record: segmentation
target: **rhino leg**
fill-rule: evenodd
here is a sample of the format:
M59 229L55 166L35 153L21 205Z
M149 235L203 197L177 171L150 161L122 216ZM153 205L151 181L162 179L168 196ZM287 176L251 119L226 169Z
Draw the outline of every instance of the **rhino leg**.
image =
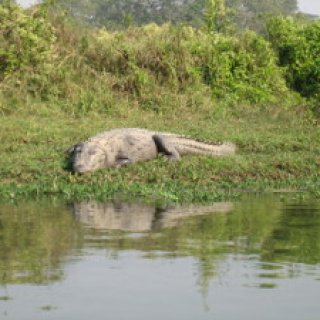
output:
M169 160L176 161L181 159L180 155L176 148L169 143L164 140L166 139L159 135L153 135L153 137L152 137L156 145L158 153L162 154Z

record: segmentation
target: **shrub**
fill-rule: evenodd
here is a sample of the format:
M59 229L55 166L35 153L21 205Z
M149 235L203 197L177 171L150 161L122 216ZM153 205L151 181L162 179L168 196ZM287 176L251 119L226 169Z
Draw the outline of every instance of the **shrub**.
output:
M76 115L81 115L91 112L103 112L124 105L128 107L137 106L159 112L181 106L203 105L205 101L194 97L209 96L205 103L211 98L223 100L224 105L244 104L249 105L284 104L291 96L286 86L281 68L277 66L276 56L269 43L254 32L246 32L238 36L220 33L213 30L204 31L186 26L159 25L151 24L140 27L130 27L125 30L110 32L106 30L84 30L75 25L61 8L49 5L50 1L26 11L7 1L0 9L0 113L12 112L20 104L21 108L27 109L26 102L32 106L35 97L40 104L44 101L54 107Z
M90 48L87 53L88 63L98 70L112 73L125 79L126 83L118 86L123 89L140 94L147 86L152 89L156 86L167 86L181 92L196 84L209 85L214 96L218 98L227 98L231 101L237 102L262 103L272 102L288 91L281 70L277 67L275 55L269 43L253 32L247 32L238 37L212 32L205 32L189 27L175 27L167 24L162 26L150 25L142 27L132 27L124 31L110 33L105 30L98 32L95 45Z
M276 66L276 57L269 44L263 38L252 32L246 32L238 38L219 34L205 35L206 39L199 39L195 50L201 59L200 67L202 71L205 82L210 85L215 95L222 98L226 98L231 96L233 101L245 101L251 103L262 103L271 102L287 91L281 70Z
M279 63L281 67L284 67L287 81L289 86L307 98L315 97L320 95L320 21L318 20L304 24L291 18L269 18L268 25L269 38L279 57Z
M48 70L53 56L53 45L56 39L52 26L46 19L44 10L35 10L32 14L28 14L10 0L0 6L0 77L3 79L6 75L11 74L16 71L20 71L26 69L34 71L40 71Z

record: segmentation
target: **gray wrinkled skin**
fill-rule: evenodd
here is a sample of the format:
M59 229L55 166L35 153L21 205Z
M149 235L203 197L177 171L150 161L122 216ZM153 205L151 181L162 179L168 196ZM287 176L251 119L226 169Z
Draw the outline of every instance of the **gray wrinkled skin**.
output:
M83 173L92 171L103 168L118 167L127 165L138 162L146 161L154 159L160 154L171 160L179 160L182 155L189 154L203 154L211 156L219 156L223 155L234 154L236 149L234 145L230 143L216 144L209 142L203 142L181 136L176 134L152 131L138 128L121 128L103 132L85 141L72 146L68 151L72 166L73 172Z

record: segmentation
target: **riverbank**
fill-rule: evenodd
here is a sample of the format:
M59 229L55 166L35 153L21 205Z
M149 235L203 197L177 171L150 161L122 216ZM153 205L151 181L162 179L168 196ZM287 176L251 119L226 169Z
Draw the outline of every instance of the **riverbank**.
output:
M212 201L236 196L243 191L298 191L311 192L319 196L320 177L319 173L320 163L320 128L310 120L303 120L296 110L279 112L243 110L241 116L200 112L196 113L186 110L179 115L163 114L131 108L133 109L123 110L116 115L104 115L94 114L79 118L51 111L8 116L0 118L0 146L1 160L0 193L2 198L29 197L33 196L56 195L66 198L111 198L117 196L150 198L163 200L195 202ZM72 174L67 168L67 158L64 152L69 146L104 130L108 130L117 127L144 127L152 129L179 133L198 138L215 141L231 141L237 145L237 154L233 156L214 158L203 156L184 156L180 162L172 163L160 158L155 160L126 167L105 169L83 175Z
M161 25L130 26L126 29L114 31L91 29L77 24L64 11L48 2L26 11L9 2L0 6L0 18L6 22L0 25L0 41L3 48L0 58L0 197L8 198L55 195L70 199L85 198L140 197L173 201L202 202L237 196L241 191L269 191L278 190L311 192L319 195L320 184L319 71L319 60L316 54L319 50L320 23L275 17L266 21L268 37L248 30L240 33L220 32L206 28L198 29L189 26ZM73 175L68 169L65 151L72 145L102 131L118 127L138 127L172 132L210 141L232 141L238 148L236 156L216 158L200 156L186 156L180 162L170 163L162 159L118 169L107 169L83 175Z

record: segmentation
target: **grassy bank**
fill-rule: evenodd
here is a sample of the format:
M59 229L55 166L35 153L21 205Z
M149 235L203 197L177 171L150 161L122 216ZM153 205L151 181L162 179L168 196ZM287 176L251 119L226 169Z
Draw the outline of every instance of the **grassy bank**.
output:
M112 197L122 194L178 201L208 201L235 194L240 191L298 190L319 192L320 182L319 170L320 164L320 143L319 138L320 130L318 126L301 122L298 116L288 112L275 116L268 114L260 115L247 114L243 111L241 118L203 115L184 112L180 117L173 118L170 113L161 115L150 112L133 111L131 109L116 116L89 115L83 118L68 117L64 114L10 116L0 119L1 158L0 163L1 168L0 185L1 196L6 197L57 194L67 198ZM237 144L238 151L236 156L221 158L211 158L200 156L186 156L178 163L171 163L162 159L118 169L106 169L84 175L73 175L66 170L66 160L64 152L70 145L100 131L116 127L135 127L137 126L176 132L212 140L230 140Z
M251 32L236 36L180 27L150 25L111 33L105 30L93 31L77 29L64 14L44 6L27 13L14 6L0 8L0 15L5 24L1 24L0 43L5 50L0 51L0 197L5 198L54 194L68 198L111 197L122 195L133 197L137 196L174 201L210 201L236 195L240 191L301 190L319 194L320 184L320 130L317 118L319 96L315 68L310 66L310 61L318 61L309 55L302 74L297 71L303 56L300 49L299 61L292 62L294 73L289 75L290 68L282 69L276 51L284 53L280 45L276 48L260 36ZM67 169L67 160L64 152L69 146L101 131L116 127L138 127L175 132L202 139L232 141L239 147L236 156L220 158L194 156L186 157L179 163L170 163L162 159L119 169L107 169L84 175L73 175ZM309 74L312 70L312 90L302 96L290 87L290 78ZM298 43L290 42L293 51ZM283 58L283 67L289 61ZM274 36L278 44L282 40ZM309 43L306 37L305 49Z

